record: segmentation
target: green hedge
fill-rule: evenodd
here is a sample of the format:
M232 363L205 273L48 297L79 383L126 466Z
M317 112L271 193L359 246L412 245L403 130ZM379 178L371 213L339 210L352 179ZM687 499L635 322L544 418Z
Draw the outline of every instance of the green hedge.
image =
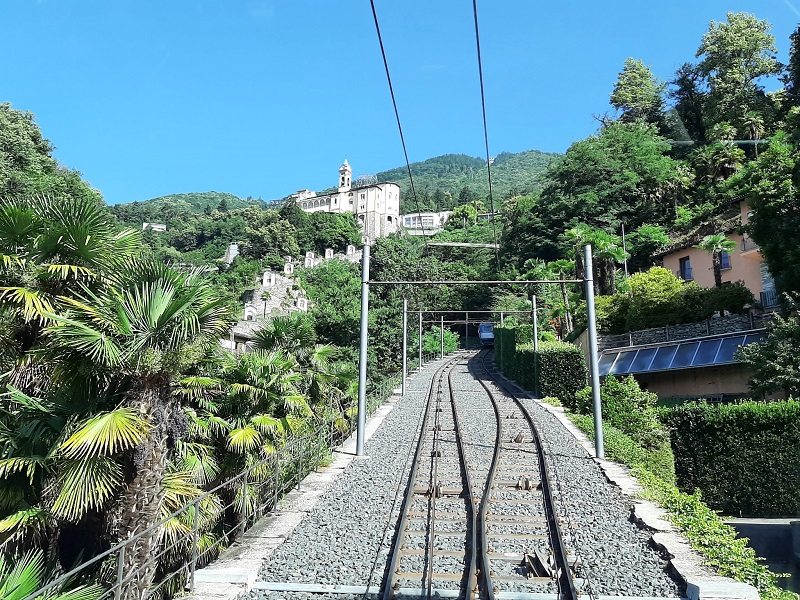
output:
M665 420L670 430L678 487L689 492L699 488L710 506L727 514L749 516L794 516L800 513L800 402L790 400L770 403L749 402L725 405L693 403L674 408L666 414Z
M562 342L540 341L537 355L530 344L519 344L520 330L515 328L495 328L495 361L499 369L508 377L518 382L521 386L542 396L554 396L569 404L578 391L586 385L587 373L583 352L576 346Z

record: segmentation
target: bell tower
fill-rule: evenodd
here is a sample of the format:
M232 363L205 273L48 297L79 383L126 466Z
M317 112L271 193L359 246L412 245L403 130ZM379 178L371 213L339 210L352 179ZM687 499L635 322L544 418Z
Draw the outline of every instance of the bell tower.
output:
M339 171L339 179L338 192L346 192L350 190L351 186L352 170L347 160L345 159L344 163L340 166Z

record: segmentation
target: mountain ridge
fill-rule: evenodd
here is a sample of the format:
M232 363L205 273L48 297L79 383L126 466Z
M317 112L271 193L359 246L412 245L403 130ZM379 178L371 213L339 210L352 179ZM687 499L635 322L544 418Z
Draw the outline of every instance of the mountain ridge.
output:
M420 208L424 210L445 210L465 202L488 197L488 179L485 159L457 153L449 153L412 163L411 168ZM492 183L494 200L502 200L511 196L533 192L538 188L540 179L549 164L560 155L536 150L529 150L515 153L501 152L492 161ZM233 210L253 205L267 206L285 199L264 200L251 197L243 198L227 192L208 191L175 193L143 200L114 203L115 213L146 213L159 214L163 206L169 206L173 211L196 213L217 209L224 200L225 208ZM406 167L404 165L376 173L377 180L397 182L401 189L401 212L410 212L416 210Z

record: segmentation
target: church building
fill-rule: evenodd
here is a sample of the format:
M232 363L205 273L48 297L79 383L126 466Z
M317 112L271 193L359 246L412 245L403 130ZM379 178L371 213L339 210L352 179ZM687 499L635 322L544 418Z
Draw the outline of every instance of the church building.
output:
M298 207L307 212L354 213L361 226L366 242L395 233L400 227L400 189L397 184L388 182L352 186L352 170L346 159L340 167L337 192L319 195L309 190L301 190L290 196L297 202Z

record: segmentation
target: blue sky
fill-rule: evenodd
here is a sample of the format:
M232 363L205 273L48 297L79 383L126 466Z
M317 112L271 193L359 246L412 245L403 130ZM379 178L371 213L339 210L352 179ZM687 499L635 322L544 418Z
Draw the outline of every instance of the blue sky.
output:
M404 163L367 0L1 0L0 100L34 113L62 163L77 170L113 204L177 192L216 190L268 198L280 197L302 187L320 189L335 184L337 167L346 156L357 174L371 174ZM609 110L608 93L626 56L641 58L664 80L693 55L710 20L723 20L727 11L749 11L773 23L782 61L787 58L789 34L800 20L800 0L672 0L664 3L635 0L584 1L481 0L479 4L491 151L564 151L570 143L596 131L594 116ZM412 162L448 152L482 155L483 141L470 0L376 0Z

